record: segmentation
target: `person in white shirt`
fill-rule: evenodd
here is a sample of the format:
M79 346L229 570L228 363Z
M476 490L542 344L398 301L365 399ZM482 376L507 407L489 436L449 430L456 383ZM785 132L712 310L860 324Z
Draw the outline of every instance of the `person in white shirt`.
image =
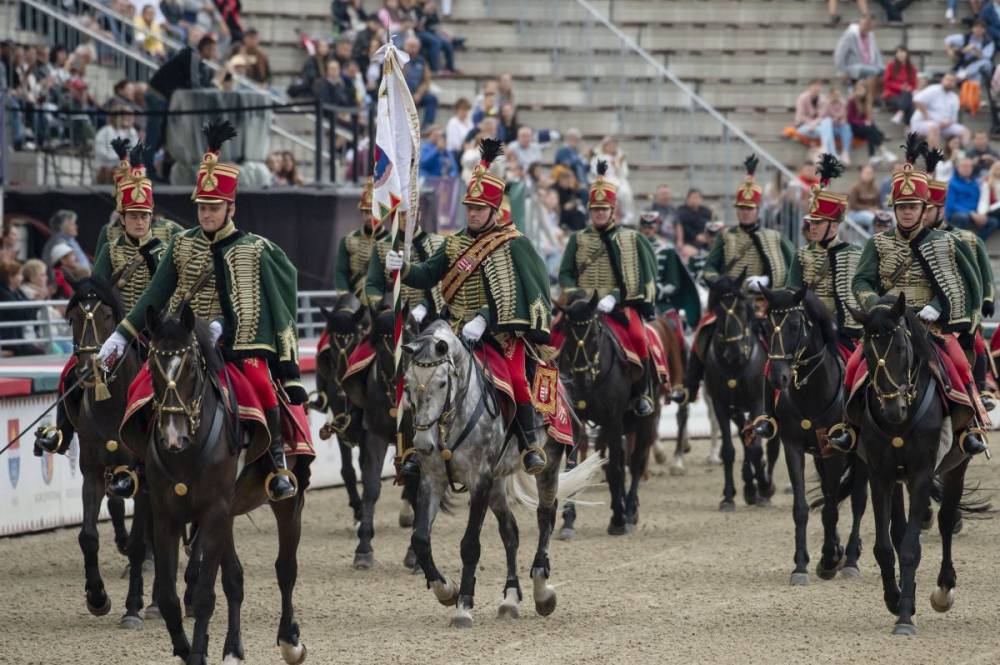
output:
M471 103L465 98L461 98L456 101L455 108L455 114L448 122L446 126L446 149L456 155L456 160L460 159L466 137L473 128L473 124L471 118Z
M946 73L940 83L927 86L914 95L913 100L916 109L911 121L911 129L925 137L931 147L939 147L942 137L960 136L963 145L968 144L971 137L969 129L957 122L959 110L959 97L956 91L957 79L954 73Z
M504 151L514 154L518 160L518 162L526 168L532 164L543 160L541 144L534 141L534 132L532 128L527 126L522 126L518 129L516 142L507 144Z
M94 141L94 153L96 164L98 168L98 182L107 184L112 182L111 173L118 165L120 161L116 152L111 146L112 139L121 138L127 138L132 146L139 142L139 135L135 127L134 117L124 104L114 103L109 108L108 122L96 133Z

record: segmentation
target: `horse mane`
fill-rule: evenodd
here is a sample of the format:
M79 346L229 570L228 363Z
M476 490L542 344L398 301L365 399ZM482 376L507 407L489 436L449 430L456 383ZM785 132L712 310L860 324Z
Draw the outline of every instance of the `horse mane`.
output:
M218 374L224 367L224 360L218 347L212 343L212 334L208 322L196 318L193 334L203 356L208 370L213 375ZM186 339L188 333L178 316L167 316L161 319L156 331L156 338L177 341Z
M70 311L79 305L81 301L95 297L105 304L111 307L116 321L121 321L125 315L124 305L117 291L109 282L98 276L92 275L77 282L74 287L74 292L67 304L66 311Z

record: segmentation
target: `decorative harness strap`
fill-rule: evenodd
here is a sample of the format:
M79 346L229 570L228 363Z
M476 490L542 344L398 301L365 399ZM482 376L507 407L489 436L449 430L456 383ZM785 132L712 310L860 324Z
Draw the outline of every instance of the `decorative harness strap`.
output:
M491 253L521 234L515 229L509 228L485 234L477 239L462 253L446 273L441 283L441 289L444 300L450 302L454 296L465 282Z

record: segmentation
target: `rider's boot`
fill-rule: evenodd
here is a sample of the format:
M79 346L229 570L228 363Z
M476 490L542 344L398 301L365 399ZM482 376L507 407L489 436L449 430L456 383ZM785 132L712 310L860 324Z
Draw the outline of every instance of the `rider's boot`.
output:
M142 472L142 466L138 464L132 464L128 465L123 465L115 468L107 487L107 493L112 496L118 497L124 499L130 499L134 497L138 489L140 482L140 475Z
M75 434L75 429L67 414L66 405L68 401L78 399L76 394L80 391L76 389L56 406L56 425L40 426L35 431L34 455L40 457L44 451L51 454L64 454L68 449Z
M988 449L983 430L977 427L970 427L959 436L958 444L961 451L970 456L977 455L986 452L989 458Z
M655 394L653 390L655 368L651 358L647 357L643 363L643 373L641 378L636 382L632 384L630 399L630 407L635 412L638 417L647 417L653 414L655 407Z
M773 391L765 380L764 391L765 391L764 408L764 413L756 418L753 422L753 430L755 435L763 439L768 440L777 435L777 423L774 416L775 402Z
M515 435L517 439L517 444L524 470L530 475L540 474L546 468L546 460L544 456L544 452L539 449L535 443L536 425L536 412L531 402L517 405L516 412Z
M988 365L986 356L982 354L977 354L974 359L972 366L973 379L980 396L980 400L985 411L988 412L992 410L996 403L995 397L989 390L987 383L987 369Z
M855 427L845 420L832 426L828 432L828 439L830 446L841 452L846 453L853 450L857 441L857 433Z
M284 444L281 424L280 405L264 411L268 428L271 434L271 441L266 458L266 462L270 471L265 481L266 491L270 500L275 502L295 497L298 491L297 482L294 475L287 469L284 451Z

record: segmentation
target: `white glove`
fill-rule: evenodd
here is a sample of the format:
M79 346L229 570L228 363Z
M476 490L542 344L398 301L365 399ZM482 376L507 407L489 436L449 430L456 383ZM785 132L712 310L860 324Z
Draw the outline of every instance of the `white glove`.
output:
M930 305L926 305L918 312L918 317L922 320L929 323L937 320L940 316L940 312Z
M222 335L223 330L222 325L219 321L213 321L209 324L209 328L211 333L211 344L214 346Z
M672 284L662 284L657 287L661 295L670 296L674 294L677 290L676 285Z
M413 318L418 324L422 322L426 316L427 312L427 308L422 304L418 304L410 312Z
M124 352L127 342L123 335L115 331L103 344L99 352L98 358L102 366L106 368L119 356Z
M602 313L606 314L612 311L617 301L614 295L609 294L600 299L600 300L597 304L597 310Z
M758 292L760 291L761 287L768 287L770 283L769 277L765 275L755 275L748 278L746 283L748 288L753 291Z
M477 315L476 317L464 325L462 331L462 336L466 339L473 342L477 341L481 338L487 327L487 322L481 315Z
M395 271L399 270L404 266L403 254L394 250L390 250L386 256L386 267L391 271Z

